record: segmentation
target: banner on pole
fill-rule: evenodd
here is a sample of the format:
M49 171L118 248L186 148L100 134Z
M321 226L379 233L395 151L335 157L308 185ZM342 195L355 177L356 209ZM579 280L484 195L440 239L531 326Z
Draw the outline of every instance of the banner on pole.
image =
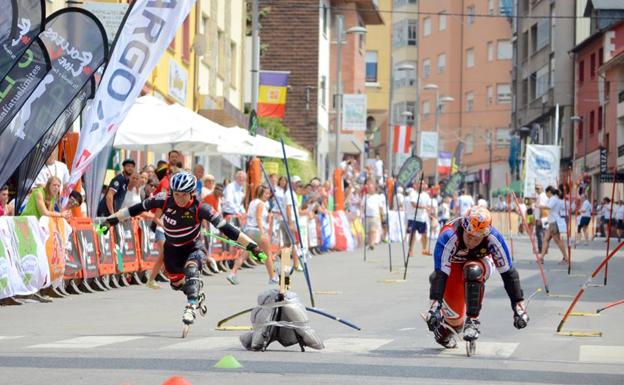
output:
M449 152L440 151L437 164L439 176L440 175L448 175L451 173L452 159L452 154Z
M259 78L258 100L257 115L260 117L269 117L283 119L285 115L285 109L289 72L287 71L260 71Z
M422 165L422 159L417 156L412 156L406 160L401 167L396 179L397 184L405 189L409 187L412 183L417 174L421 172L423 168Z
M74 160L69 184L64 190L63 196L67 197L95 157L115 135L117 129L130 110L150 74L194 5L196 1L188 0L176 2L161 2L149 1L133 2L128 12L125 23L121 28L110 59L94 99L94 104L89 115L85 116L77 151ZM128 57L132 54L132 60Z
M46 23L46 29L39 36L52 56L52 67L10 123L5 131L0 134L0 164L4 165L0 172L0 184L4 184L57 119L68 107L80 91L93 75L95 70L103 64L108 54L105 32L100 22L90 12L77 8L66 8L54 14L59 16L52 22Z
M433 159L437 158L438 152L438 132L431 132L423 131L421 132L420 149L420 157L424 159Z
M0 79L3 79L5 76L31 44L39 33L43 30L45 14L45 0L0 0Z
M342 99L343 101L343 121L342 130L351 131L366 131L367 107L367 100L365 94L345 94Z
M559 175L560 159L560 147L551 145L527 145L526 154L526 172L524 188L525 197L535 197L535 185L539 183L545 188L549 185L556 186Z
M411 141L410 143L412 127L407 125L395 125L393 133L393 153L400 154L410 154Z

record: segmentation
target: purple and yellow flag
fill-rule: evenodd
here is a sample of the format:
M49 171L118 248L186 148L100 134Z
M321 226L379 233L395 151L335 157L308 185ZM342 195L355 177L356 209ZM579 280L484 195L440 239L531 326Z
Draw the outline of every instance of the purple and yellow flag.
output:
M286 95L287 89L289 72L275 71L260 71L259 82L258 109L257 113L258 117L265 117L284 118L285 112Z

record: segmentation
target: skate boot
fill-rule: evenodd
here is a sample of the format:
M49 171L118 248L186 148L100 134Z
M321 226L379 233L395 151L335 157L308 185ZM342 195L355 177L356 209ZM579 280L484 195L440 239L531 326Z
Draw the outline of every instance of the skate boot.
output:
M467 318L465 322L463 334L463 339L466 341L475 341L479 338L480 332L479 330L480 326L480 321L476 318Z
M197 303L188 303L184 311L182 320L185 325L191 325L193 324L196 317Z
M199 295L198 299L197 308L199 311L201 316L205 316L207 313L207 306L205 305L205 301L206 297L204 293L203 292Z

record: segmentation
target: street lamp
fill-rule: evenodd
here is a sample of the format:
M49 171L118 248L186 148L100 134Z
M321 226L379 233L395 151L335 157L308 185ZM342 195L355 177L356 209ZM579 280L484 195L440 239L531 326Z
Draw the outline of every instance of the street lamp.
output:
M436 161L434 165L435 172L435 176L434 183L436 186L439 182L439 174L437 162L437 158L439 155L440 144L439 133L439 123L441 111L443 104L453 102L455 99L449 96L444 96L440 97L439 92L439 86L435 84L428 84L423 87L424 90L431 91L435 91L435 98L436 102L435 107L436 107L435 120L434 124L437 137L437 145L436 145L438 153L436 157Z
M335 142L336 149L335 158L336 164L336 168L338 168L340 164L340 136L342 128L342 98L343 94L342 85L342 48L344 44L343 37L344 34L364 34L367 32L366 28L359 26L352 27L345 31L343 26L344 16L342 15L336 15L336 34L337 56L336 81L337 86L336 93L336 144Z
M583 135L584 143L584 149L583 168L583 172L586 172L587 170L586 157L587 159L587 143L588 141L586 135ZM584 122L584 120L582 116L573 116L569 118L571 120L573 124L578 124L582 125L578 129L584 130L583 120Z

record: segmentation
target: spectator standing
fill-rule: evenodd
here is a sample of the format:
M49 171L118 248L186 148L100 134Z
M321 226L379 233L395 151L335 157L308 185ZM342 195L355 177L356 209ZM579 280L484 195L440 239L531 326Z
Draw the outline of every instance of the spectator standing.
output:
M589 200L583 194L581 197L582 202L580 209L579 217L580 217L578 226L577 231L578 233L583 235L585 239L585 244L589 245L589 233L588 229L591 218L592 210L591 204Z
M142 201L140 192L141 186L141 178L139 173L135 172L129 177L127 189L124 200L119 208L126 208L134 205Z
M467 194L465 190L461 190L461 193L458 199L458 216L463 216L471 207L475 205L474 199L471 195Z
M603 237L605 237L605 243L606 241L606 237L610 236L608 234L611 221L611 202L610 198L606 197L604 197L602 203L602 216L601 214L602 219Z
M202 199L211 194L213 191L215 187L215 178L212 174L208 174L204 177L203 184L200 196L201 198Z
M450 205L450 199L451 198L448 197L444 198L441 204L440 210L440 214L439 219L440 227L443 227L450 219L450 212L451 214Z
M287 224L296 240L299 234L296 224L295 211L298 215L301 206L301 202L299 198L298 192L301 188L301 179L298 175L294 175L291 180L292 190L291 190L286 183L286 189L284 193L284 204L287 220ZM303 267L299 263L298 254L293 252L293 260L294 268L298 271L303 271ZM293 201L295 202L293 207Z
M230 183L224 188L222 206L224 215L237 216L241 216L245 214L244 204L246 182L247 180L247 175L243 170L236 172L234 182Z
M131 159L127 159L122 162L123 170L111 180L106 193L99 203L97 211L97 215L101 217L109 216L120 209L124 201L128 186L130 176L135 173L135 162Z
M376 156L376 161L375 159L374 166L375 178L378 183L381 183L383 180L383 160L380 159L380 155L378 153Z
M429 220L429 212L431 204L431 199L427 191L428 186L423 180L420 189L420 194L418 194L418 182L415 182L413 191L410 195L409 203L415 210L415 217L408 217L408 221L407 230L408 234L414 232L418 232L421 237L422 255L432 255L428 247L427 224ZM410 252L414 246L413 243L414 237L409 246Z
M477 205L479 206L487 209L488 208L488 204L487 200L484 199L483 195L479 194L478 193L477 201ZM500 196L499 197L500 199Z
M199 164L196 164L193 169L193 174L196 178L197 179L196 192L196 197L200 198L202 193L203 187L203 182L205 170L203 165Z
M552 238L559 248L563 256L563 258L560 264L568 264L567 251L560 234L565 231L565 224L564 220L560 215L565 208L564 203L562 199L563 193L551 186L547 186L546 193L549 199L546 206L549 210L548 223L548 228L545 233L543 244L542 252L538 259L540 263L543 263L545 257L548 252L550 238Z
M617 228L618 242L620 242L624 232L624 203L621 199L617 207L617 211L615 211L615 219L617 223L613 223Z
M64 163L57 160L58 154L56 149L48 158L45 164L35 179L34 186L32 187L41 187L46 185L50 177L53 176L57 177L61 182L61 192L65 185L69 182L69 177L70 177L67 165Z
M223 190L224 188L222 184L217 184L212 191L212 192L203 198L203 202L209 204L216 212L221 212L221 201L223 194Z
M376 185L374 179L368 178L366 185L365 210L368 246L370 250L374 250L374 245L378 242L378 238L382 229L382 219L385 206L382 197L382 195L377 192Z
M536 195L536 199L534 212L535 220L535 234L537 239L538 249L542 251L544 233L546 226L545 222L548 215L548 196L544 191L542 185L536 183L535 189Z

